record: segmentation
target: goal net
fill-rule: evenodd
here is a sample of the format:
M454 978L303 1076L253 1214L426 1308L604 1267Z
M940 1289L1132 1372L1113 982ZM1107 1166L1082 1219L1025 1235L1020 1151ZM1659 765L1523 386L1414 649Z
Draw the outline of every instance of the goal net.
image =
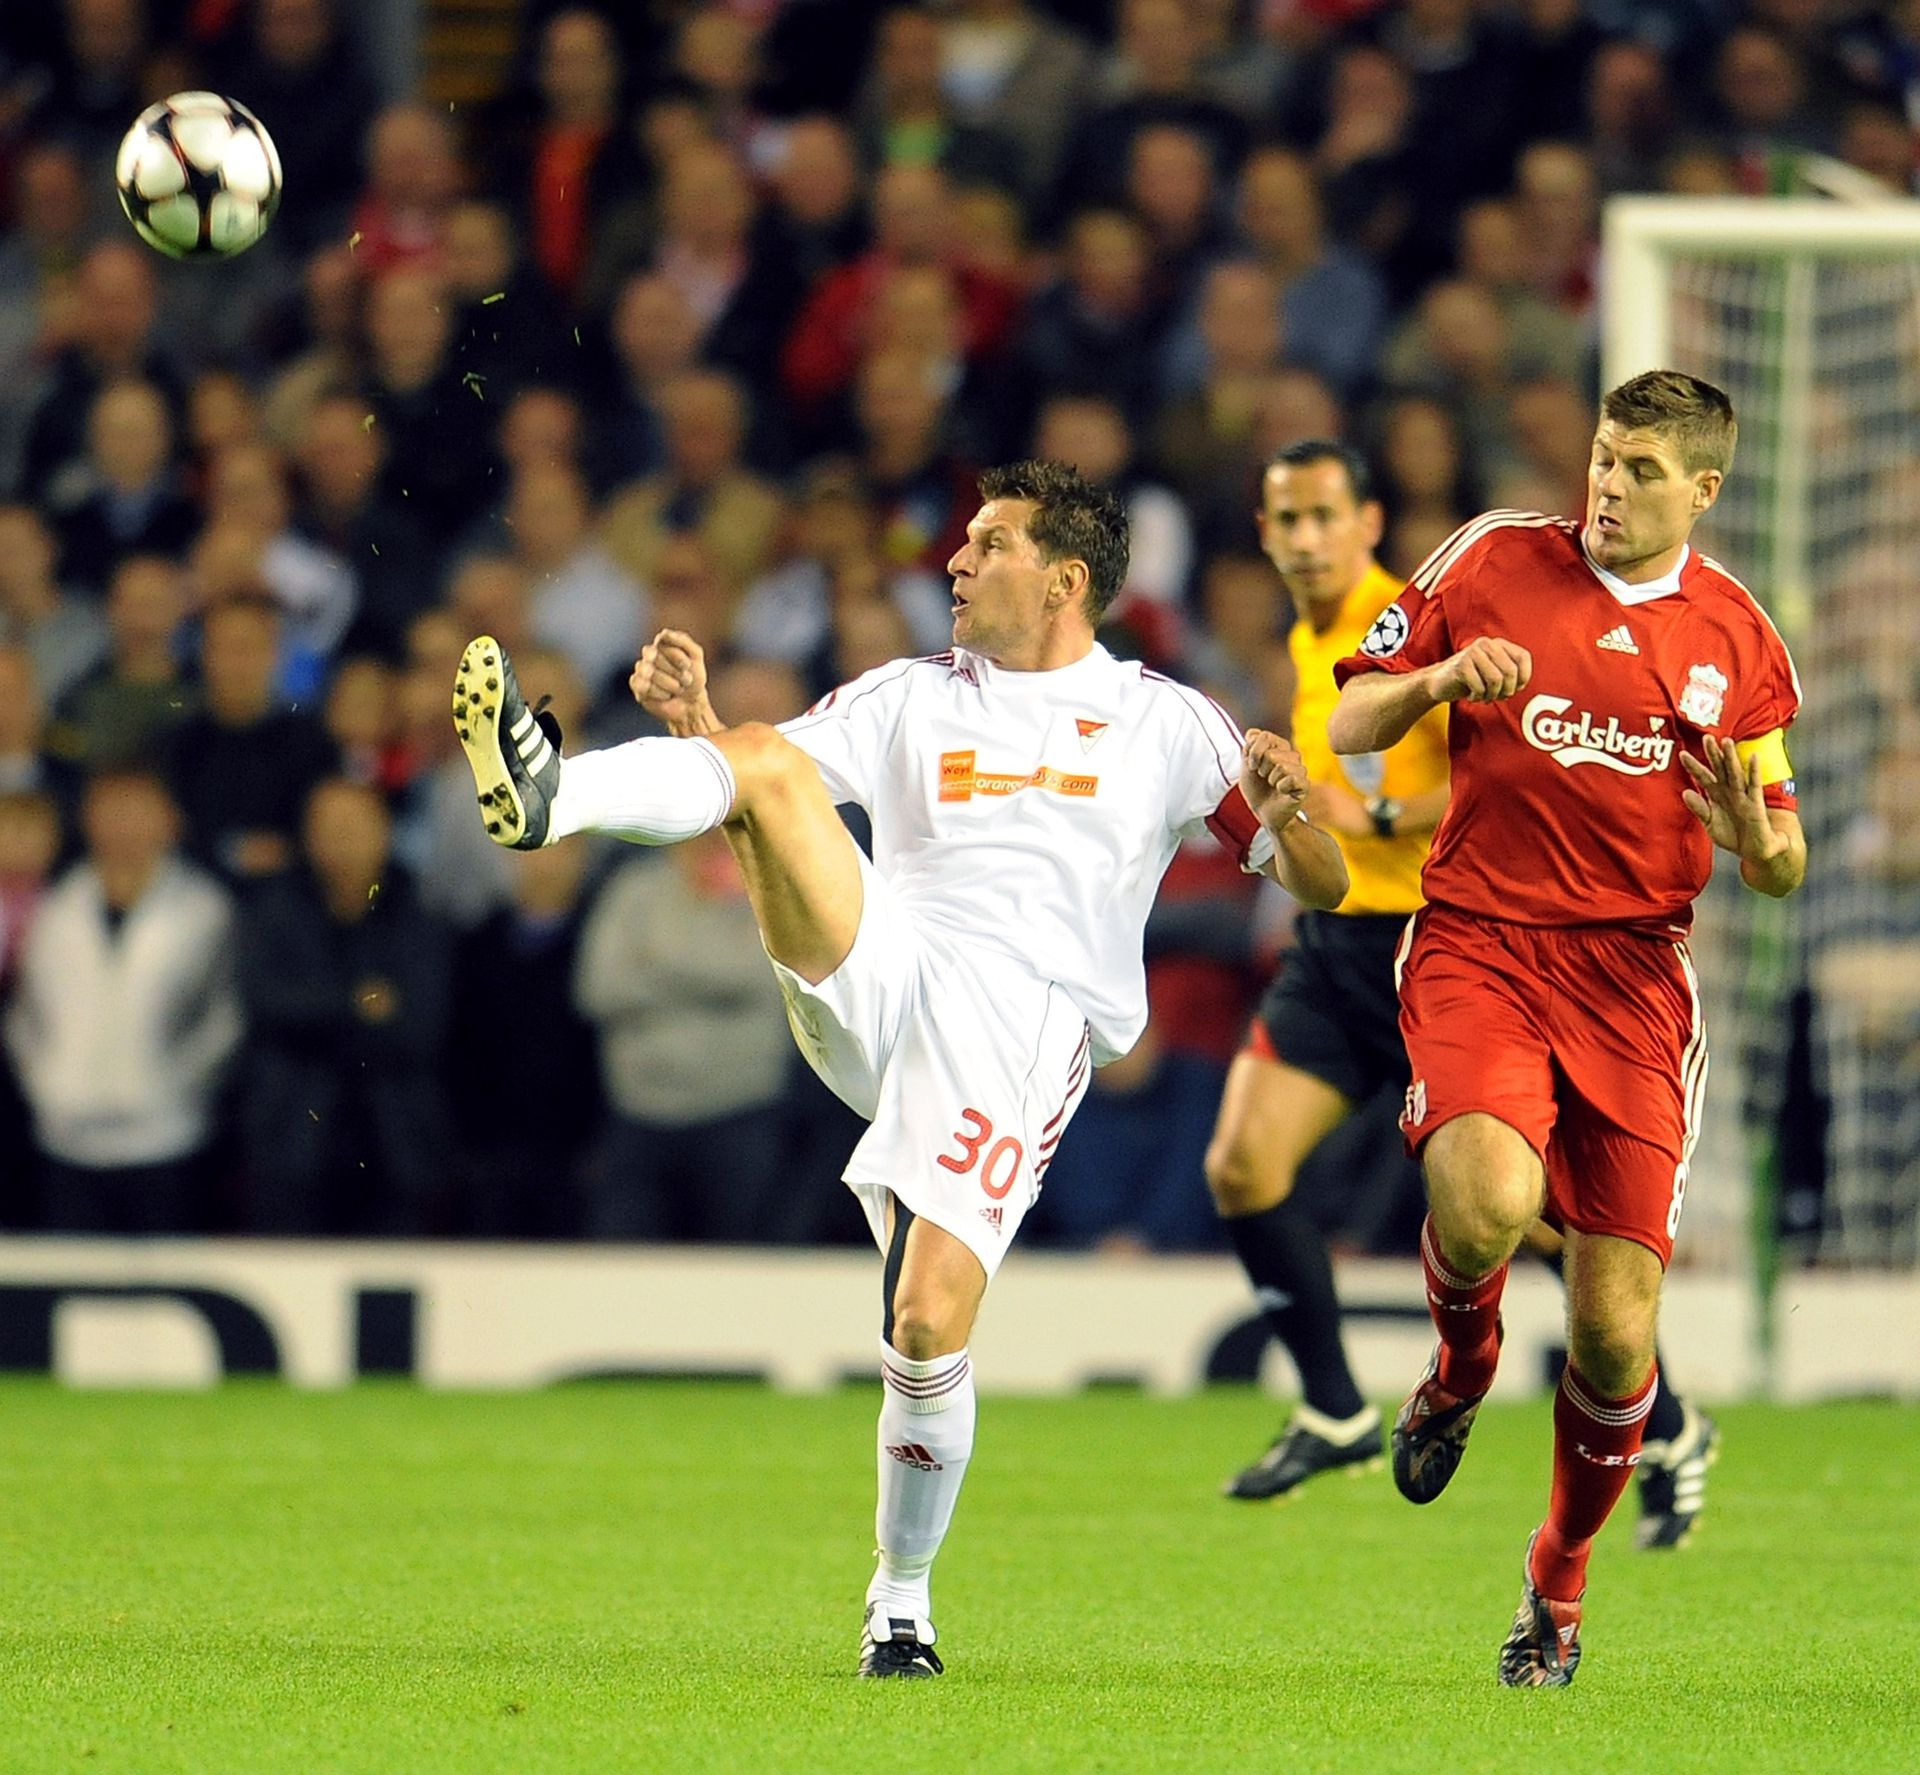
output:
M1814 199L1629 199L1608 205L1602 307L1607 386L1652 366L1697 373L1729 391L1741 427L1735 468L1696 540L1755 591L1793 648L1805 697L1791 742L1811 856L1802 893L1780 903L1746 892L1726 856L1701 904L1695 945L1715 1054L1707 1111L1689 1183L1681 1256L1710 1265L1756 1262L1765 1286L1780 1255L1843 1266L1910 1266L1920 1261L1920 819L1903 792L1920 791L1920 202L1845 205Z

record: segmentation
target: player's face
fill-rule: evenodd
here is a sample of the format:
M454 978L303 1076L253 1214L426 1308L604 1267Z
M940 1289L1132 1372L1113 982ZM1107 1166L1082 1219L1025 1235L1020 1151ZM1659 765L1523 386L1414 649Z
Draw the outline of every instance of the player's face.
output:
M1336 460L1324 460L1298 465L1282 463L1271 466L1264 475L1260 529L1263 548L1297 603L1322 604L1344 599L1367 570L1381 534L1383 515L1377 501L1356 502L1345 467Z
M967 540L947 564L953 579L953 641L1000 663L1018 666L1043 633L1049 606L1049 591L1058 577L1057 566L1046 563L1025 527L1034 509L1030 501L1009 499L986 502L968 526Z
M1592 561L1625 578L1656 577L1668 570L1696 520L1713 503L1722 478L1717 470L1687 471L1674 444L1655 431L1624 429L1604 419L1596 433L1590 458L1584 544Z

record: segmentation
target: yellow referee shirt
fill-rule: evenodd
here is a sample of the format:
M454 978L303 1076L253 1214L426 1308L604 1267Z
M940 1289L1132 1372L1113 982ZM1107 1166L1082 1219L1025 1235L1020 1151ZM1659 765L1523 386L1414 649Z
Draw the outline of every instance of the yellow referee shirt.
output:
M1297 679L1292 712L1293 737L1310 781L1343 785L1364 799L1380 796L1400 800L1438 788L1449 779L1445 707L1435 708L1386 752L1336 757L1327 740L1327 723L1339 695L1332 672L1336 661L1356 652L1378 614L1399 596L1403 584L1376 564L1354 586L1331 627L1318 635L1304 615L1293 624L1287 643ZM1332 835L1348 864L1350 890L1337 910L1344 914L1412 914L1424 903L1419 878L1434 835L1430 831L1390 838Z

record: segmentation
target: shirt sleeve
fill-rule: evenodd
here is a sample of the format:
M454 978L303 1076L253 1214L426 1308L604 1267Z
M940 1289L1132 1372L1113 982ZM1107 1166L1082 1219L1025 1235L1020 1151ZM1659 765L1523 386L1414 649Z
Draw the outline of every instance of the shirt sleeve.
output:
M1772 730L1787 728L1796 718L1801 704L1801 692L1796 670L1784 642L1769 622L1765 626L1761 641L1757 690L1741 713L1739 740L1759 737Z
M1169 685L1181 704L1169 747L1169 822L1183 841L1207 831L1249 872L1258 872L1274 854L1274 841L1248 804L1239 785L1244 738L1236 722L1212 699L1183 685Z
M1359 650L1334 664L1335 683L1343 687L1353 677L1378 670L1400 675L1439 663L1457 651L1450 620L1450 605L1457 609L1483 537L1476 521L1457 530L1417 571L1395 602L1383 609L1364 637Z
M835 804L855 804L870 814L883 779L908 675L917 661L894 661L875 669L825 695L804 714L777 726L780 732L813 759Z
M1797 671L1782 637L1762 612L1761 620L1759 688L1742 714L1735 740L1742 763L1757 755L1760 760L1764 798L1768 806L1794 812L1797 808L1797 787L1784 733L1800 712L1801 694Z

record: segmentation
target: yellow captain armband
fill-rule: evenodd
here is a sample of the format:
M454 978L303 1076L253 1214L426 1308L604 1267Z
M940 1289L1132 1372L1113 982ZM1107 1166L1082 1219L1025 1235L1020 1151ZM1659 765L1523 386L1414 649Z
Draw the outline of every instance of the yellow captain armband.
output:
M1791 780L1794 774L1786 748L1784 730L1777 728L1758 738L1736 742L1737 753L1743 765L1748 765L1756 755L1760 760L1762 785L1767 786Z

